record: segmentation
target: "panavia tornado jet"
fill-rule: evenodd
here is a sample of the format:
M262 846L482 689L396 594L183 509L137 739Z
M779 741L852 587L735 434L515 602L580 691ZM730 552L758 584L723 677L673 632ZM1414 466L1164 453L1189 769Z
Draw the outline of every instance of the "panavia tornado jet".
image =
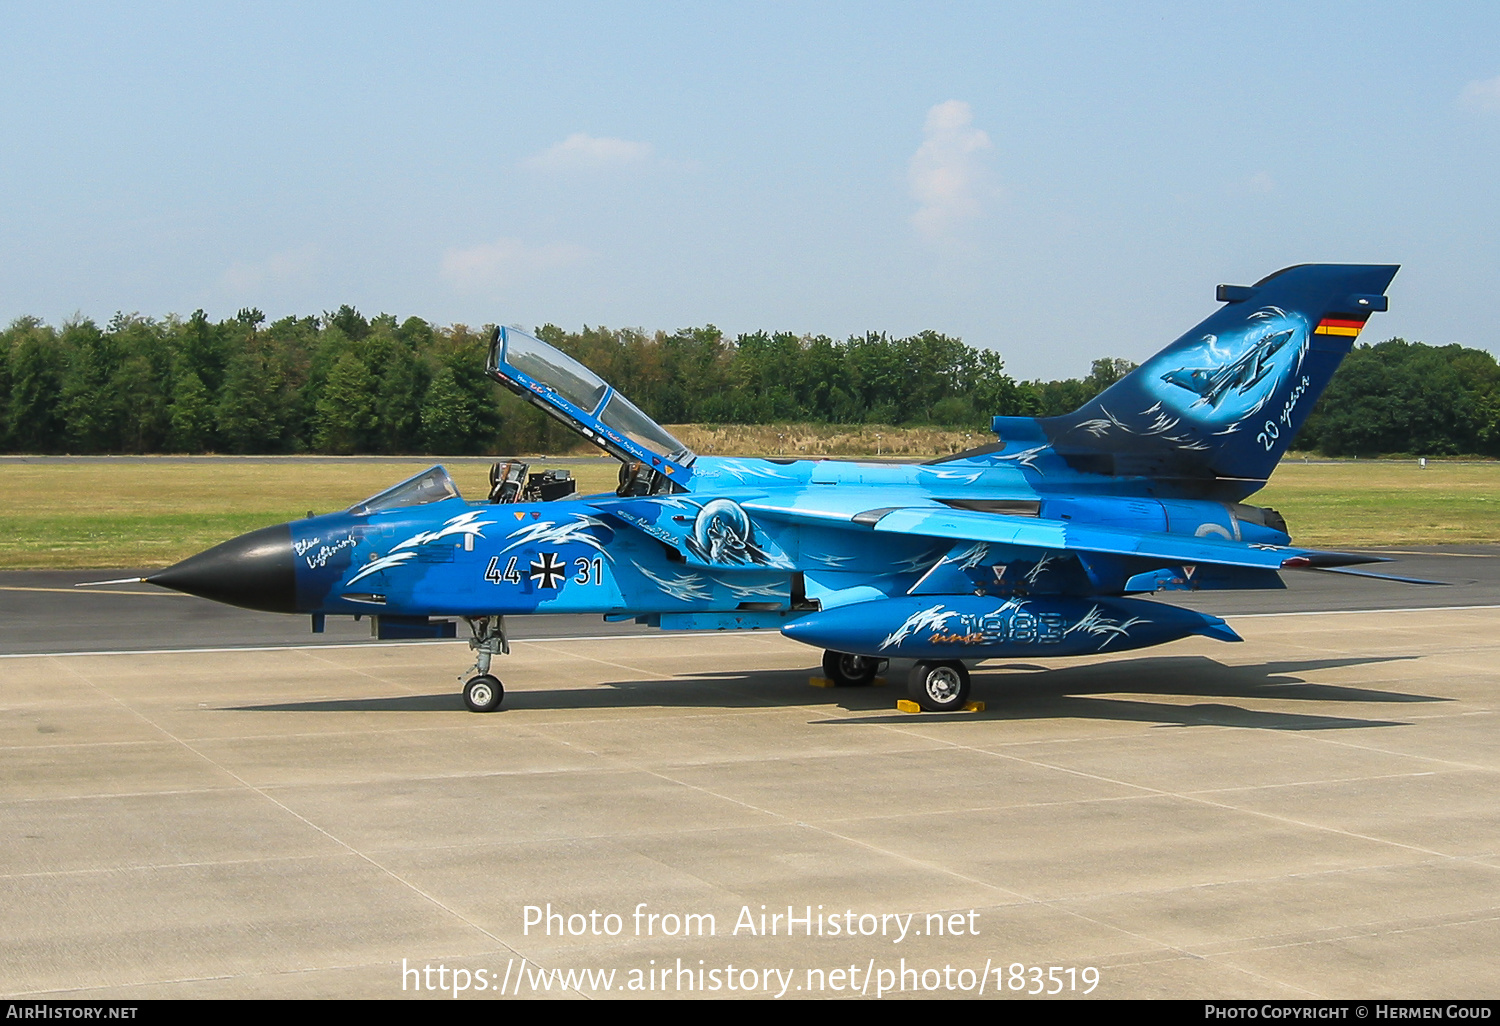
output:
M823 669L837 685L867 685L887 660L912 660L909 694L928 711L957 710L969 700L969 665L985 659L1110 654L1197 636L1239 641L1224 620L1142 596L1201 589L1283 588L1283 570L1335 571L1375 559L1295 547L1279 513L1243 501L1264 484L1371 313L1383 310L1396 266L1303 265L1276 272L1252 286L1219 286L1221 309L1073 414L1050 418L994 417L995 442L923 464L710 457L695 454L588 368L525 332L501 327L491 335L487 370L491 376L621 461L618 489L582 496L559 472L531 473L523 463L496 464L488 497L465 499L440 465L339 512L256 530L144 578L149 583L253 609L310 615L316 632L328 616L372 616L379 638L453 638L464 620L477 658L462 693L470 710L493 711L504 695L491 661L507 649L506 618L535 613L590 613L671 630L773 630L823 651Z

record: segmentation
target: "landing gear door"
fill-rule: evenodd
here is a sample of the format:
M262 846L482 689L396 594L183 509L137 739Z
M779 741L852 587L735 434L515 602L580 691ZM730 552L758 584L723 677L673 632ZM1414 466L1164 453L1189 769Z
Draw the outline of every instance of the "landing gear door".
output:
M680 490L690 477L694 453L590 370L556 348L512 327L493 330L487 366L488 374L532 404L538 406L623 462L638 462L661 477L668 490Z

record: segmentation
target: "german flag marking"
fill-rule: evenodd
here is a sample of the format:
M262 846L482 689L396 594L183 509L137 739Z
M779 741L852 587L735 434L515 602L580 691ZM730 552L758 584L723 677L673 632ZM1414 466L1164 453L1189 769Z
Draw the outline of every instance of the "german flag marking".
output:
M1330 335L1352 337L1357 336L1364 325L1366 319L1347 316L1331 316L1323 318L1315 329L1314 334Z

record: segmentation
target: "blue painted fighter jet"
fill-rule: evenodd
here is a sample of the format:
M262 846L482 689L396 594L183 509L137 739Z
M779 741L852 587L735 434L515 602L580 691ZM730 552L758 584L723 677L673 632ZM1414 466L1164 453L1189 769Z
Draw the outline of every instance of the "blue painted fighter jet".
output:
M488 374L621 460L617 491L580 497L559 473L532 474L520 463L496 464L487 501L466 501L440 465L340 512L253 531L143 579L150 583L253 609L311 614L316 632L329 615L372 616L381 638L453 637L462 618L477 656L462 694L472 711L493 711L504 697L491 660L507 650L505 618L530 613L594 613L671 630L772 630L824 650L823 671L840 686L867 685L888 659L912 659L909 694L928 711L958 710L969 700L969 664L981 659L1118 653L1195 635L1237 642L1224 620L1136 595L1196 589L1282 588L1281 570L1336 571L1376 559L1294 547L1279 513L1243 501L1264 484L1371 313L1383 310L1396 266L1303 265L1280 270L1252 286L1219 286L1220 310L1074 413L1050 418L994 417L995 443L922 464L697 456L585 366L521 330L496 329L489 349Z

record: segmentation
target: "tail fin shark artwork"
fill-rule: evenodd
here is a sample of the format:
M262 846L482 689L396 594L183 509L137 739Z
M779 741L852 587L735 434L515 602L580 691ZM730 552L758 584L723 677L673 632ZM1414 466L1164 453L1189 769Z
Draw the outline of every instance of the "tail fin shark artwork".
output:
M1384 293L1398 268L1394 266L1303 265L1280 270L1250 287L1220 286L1217 294L1224 307L1073 414L1038 421L1052 447L1077 469L1123 476L1147 476L1176 481L1193 493L1251 493L1263 483L1295 436L1370 315L1388 309ZM1246 482L1242 490L1223 482L1236 478Z
M823 670L838 685L867 685L890 658L915 659L907 682L912 699L933 712L962 708L970 695L969 665L982 659L1120 653L1192 636L1239 641L1222 619L1136 595L1203 589L1283 588L1283 570L1339 570L1379 558L1296 548L1279 513L1243 502L1267 480L1371 314L1385 310L1395 265L1298 265L1248 286L1219 286L1216 312L1072 414L1050 418L994 417L994 443L923 464L697 456L585 366L525 332L501 327L491 335L488 374L622 461L619 487L612 493L577 495L565 474L531 472L521 463L496 464L487 502L466 501L440 465L342 511L254 531L143 578L145 582L249 608L311 615L316 632L328 615L370 616L380 638L455 638L458 620L466 621L477 657L463 697L475 712L498 708L505 690L491 670L493 657L508 650L505 618L533 613L591 613L672 630L774 630L824 651Z

